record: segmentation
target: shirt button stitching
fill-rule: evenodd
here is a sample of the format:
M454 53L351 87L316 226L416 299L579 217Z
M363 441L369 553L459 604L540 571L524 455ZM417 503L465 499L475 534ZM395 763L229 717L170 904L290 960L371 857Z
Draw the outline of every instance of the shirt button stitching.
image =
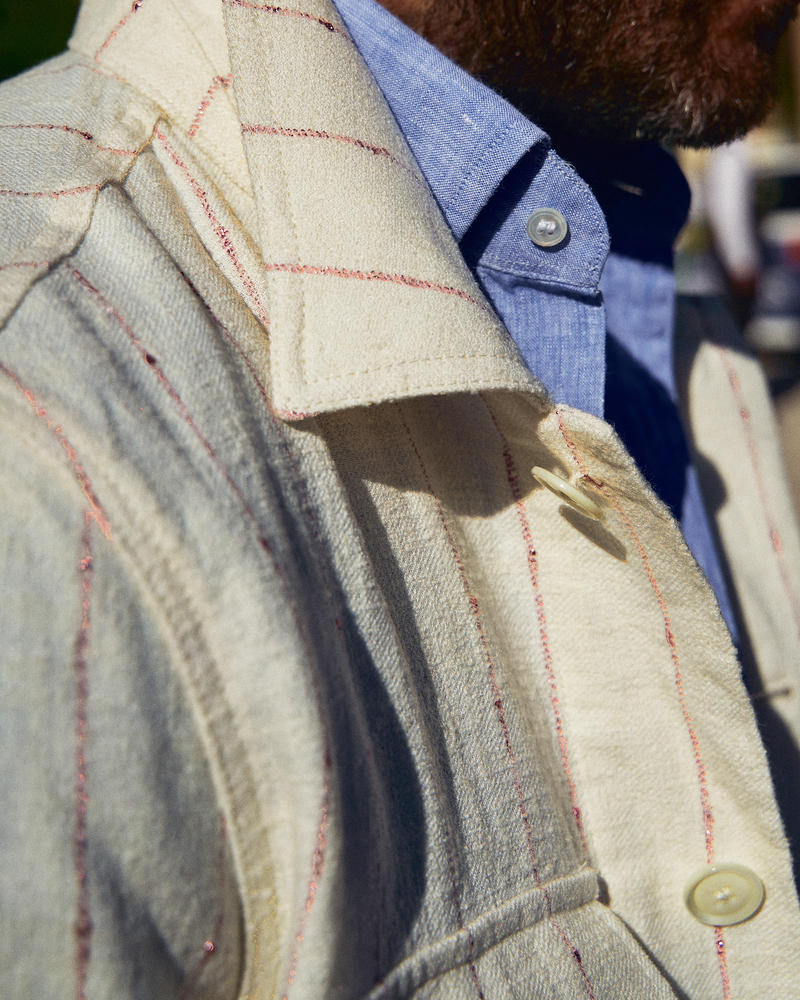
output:
M756 874L744 866L736 864L721 864L708 867L694 877L687 886L684 897L687 908L699 922L712 926L729 926L745 922L755 915L762 906L765 896L764 884Z

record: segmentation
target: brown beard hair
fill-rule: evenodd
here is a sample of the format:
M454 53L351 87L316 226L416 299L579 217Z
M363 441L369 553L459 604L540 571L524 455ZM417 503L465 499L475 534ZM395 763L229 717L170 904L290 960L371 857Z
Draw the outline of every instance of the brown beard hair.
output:
M517 0L430 0L405 20L445 54L498 91L545 129L622 141L646 139L697 146L714 145L736 138L763 120L770 107L773 58L778 39L795 10L795 0Z

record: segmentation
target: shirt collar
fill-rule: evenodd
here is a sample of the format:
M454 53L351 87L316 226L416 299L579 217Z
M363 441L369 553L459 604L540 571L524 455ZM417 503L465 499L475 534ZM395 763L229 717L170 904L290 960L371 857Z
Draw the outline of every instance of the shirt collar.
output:
M143 114L154 129L152 151L210 257L268 333L268 340L243 326L275 412L288 419L422 395L503 390L523 392L540 412L552 405L542 384L532 373L475 280L372 73L357 50L332 0L316 0L314 15L295 16L282 8L200 0L139 6L121 21L105 0L87 0L70 44L98 73L130 80L129 118ZM154 98L143 112L135 87ZM231 148L241 153L229 169Z
M456 239L460 242L470 265L481 263L547 284L595 291L609 248L608 229L593 192L571 167L553 151L547 134L491 89L453 63L374 0L337 0L337 7L406 138ZM555 252L533 246L525 233L525 223L532 210L549 207L558 208L570 223L570 242ZM497 218L504 220L513 214L519 217L498 233ZM484 209L492 215L491 221L481 216Z
M374 0L337 0L337 7L392 110L457 239L461 239L509 170L534 146L550 147L547 135L497 94L460 68Z

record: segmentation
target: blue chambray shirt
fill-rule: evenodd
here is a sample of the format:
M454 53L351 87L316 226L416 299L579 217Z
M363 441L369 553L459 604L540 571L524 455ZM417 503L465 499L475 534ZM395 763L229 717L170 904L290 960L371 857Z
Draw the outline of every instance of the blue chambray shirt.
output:
M549 136L495 92L465 72L373 0L335 0L342 18L389 104L467 261L529 366L557 401L605 418L612 423L653 487L678 518L689 546L715 590L725 619L735 636L735 625L716 550L679 417L673 369L674 284L671 247L689 209L688 187L672 156L653 144L618 145L570 140L558 155ZM539 248L526 234L529 215L541 208L557 208L569 222L569 239L554 249Z

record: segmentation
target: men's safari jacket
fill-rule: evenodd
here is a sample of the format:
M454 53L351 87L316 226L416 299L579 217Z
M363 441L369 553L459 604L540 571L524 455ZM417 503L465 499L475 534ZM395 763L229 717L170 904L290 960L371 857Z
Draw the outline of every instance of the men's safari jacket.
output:
M476 286L405 142L331 0L292 0L292 6L213 0L86 0L67 54L5 84L0 93L0 695L0 957L4 996L27 998L430 1000L757 1000L800 997L800 924L789 855L752 706L713 595L676 527L605 422L551 402ZM762 379L713 302L684 303L679 338L685 419L753 652L751 693L796 756L800 553ZM732 894L727 882L693 914L684 901L688 884L739 864L766 897L746 921L720 927ZM557 477L555 494L531 475L534 465Z

